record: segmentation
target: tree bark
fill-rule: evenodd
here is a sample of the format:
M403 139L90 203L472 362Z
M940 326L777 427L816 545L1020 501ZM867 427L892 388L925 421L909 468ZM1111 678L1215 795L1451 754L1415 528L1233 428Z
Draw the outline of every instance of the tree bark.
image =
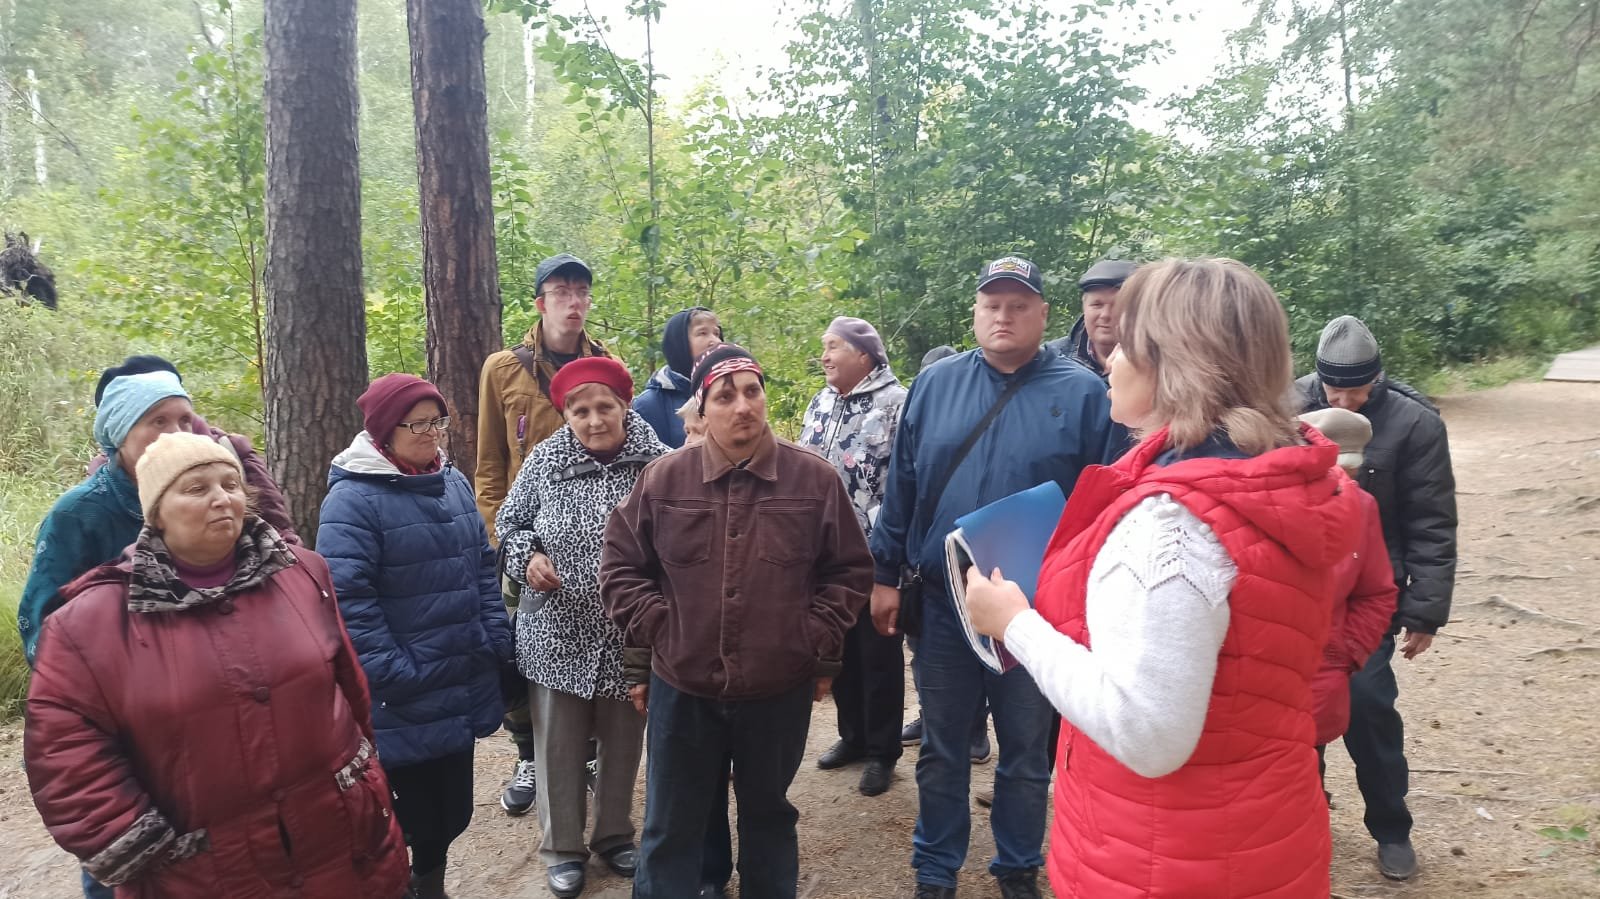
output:
M355 0L265 0L266 234L267 338L264 392L268 465L288 500L295 525L307 543L314 542L330 461L362 427L355 401L367 383L361 232Z
M481 0L407 0L407 13L410 41L422 231L429 376L446 399L451 417L450 450L456 466L471 479L476 469L479 373L485 358L503 345L488 144L484 52L486 35Z

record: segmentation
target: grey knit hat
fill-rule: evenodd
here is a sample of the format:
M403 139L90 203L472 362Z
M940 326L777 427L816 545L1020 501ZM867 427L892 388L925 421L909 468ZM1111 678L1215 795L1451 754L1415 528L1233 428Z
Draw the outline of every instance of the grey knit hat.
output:
M1370 331L1358 318L1346 315L1332 320L1322 331L1316 352L1316 369L1325 385L1337 388L1349 388L1360 387L1375 381L1382 372L1381 356L1378 344Z
M1342 468L1357 468L1364 464L1364 450L1373 435L1371 421L1359 413L1339 408L1327 408L1304 413L1299 419L1319 431L1330 441L1338 445L1339 453L1337 463Z
M888 361L886 352L882 339L874 327L863 319L842 316L834 319L825 331L824 335L834 335L849 343L852 347L871 358L876 364L881 365Z

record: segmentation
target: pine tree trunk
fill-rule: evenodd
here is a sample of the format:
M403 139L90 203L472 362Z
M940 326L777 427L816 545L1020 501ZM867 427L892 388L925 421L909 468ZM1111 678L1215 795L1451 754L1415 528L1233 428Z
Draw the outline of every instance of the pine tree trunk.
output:
M267 198L266 213L267 352L264 390L268 465L288 500L295 526L308 544L314 541L330 461L362 427L355 401L367 382L361 236L355 0L265 0Z
M424 261L428 373L446 399L451 417L450 452L458 468L471 478L476 470L479 373L485 358L503 344L488 145L484 53L486 35L481 0L407 0Z

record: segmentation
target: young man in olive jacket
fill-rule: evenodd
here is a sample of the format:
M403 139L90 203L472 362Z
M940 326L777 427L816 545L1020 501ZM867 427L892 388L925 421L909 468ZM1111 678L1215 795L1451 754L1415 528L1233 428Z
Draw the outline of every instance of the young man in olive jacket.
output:
M646 468L629 498L613 513L607 525L600 574L606 612L623 632L627 646L651 651L650 674L633 688L635 702L647 711L647 801L634 894L637 899L681 899L700 890L702 841L727 754L732 754L738 817L741 884L745 894L784 899L795 897L798 879L797 811L786 798L804 753L812 703L827 694L841 657L844 635L868 600L873 568L865 537L842 482L830 464L808 451L775 437L768 424L762 370L744 349L724 344L703 356L691 377L708 426L705 442L666 455Z

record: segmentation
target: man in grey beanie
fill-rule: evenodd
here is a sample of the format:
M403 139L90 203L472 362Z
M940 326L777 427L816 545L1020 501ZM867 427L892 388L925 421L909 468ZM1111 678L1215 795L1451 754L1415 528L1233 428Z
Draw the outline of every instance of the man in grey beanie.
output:
M1109 372L1107 361L1118 343L1117 320L1115 310L1115 299L1123 284L1137 268L1137 264L1126 260L1102 260L1092 265L1077 281L1082 303L1082 313L1066 336L1047 343L1047 347L1067 358L1078 362L1105 380Z
M1319 340L1315 372L1297 380L1301 412L1333 407L1360 413L1370 420L1373 431L1357 480L1376 500L1399 596L1397 610L1388 634L1362 670L1351 679L1351 721L1344 738L1365 803L1365 825L1378 843L1377 865L1386 878L1405 881L1416 873L1418 865L1410 840L1412 818L1405 802L1410 771L1404 754L1403 723L1395 705L1399 691L1391 665L1398 633L1400 651L1409 661L1424 653L1448 618L1455 576L1457 519L1455 487L1445 426L1435 406L1412 388L1384 376L1378 343L1363 321L1344 315L1328 323Z

